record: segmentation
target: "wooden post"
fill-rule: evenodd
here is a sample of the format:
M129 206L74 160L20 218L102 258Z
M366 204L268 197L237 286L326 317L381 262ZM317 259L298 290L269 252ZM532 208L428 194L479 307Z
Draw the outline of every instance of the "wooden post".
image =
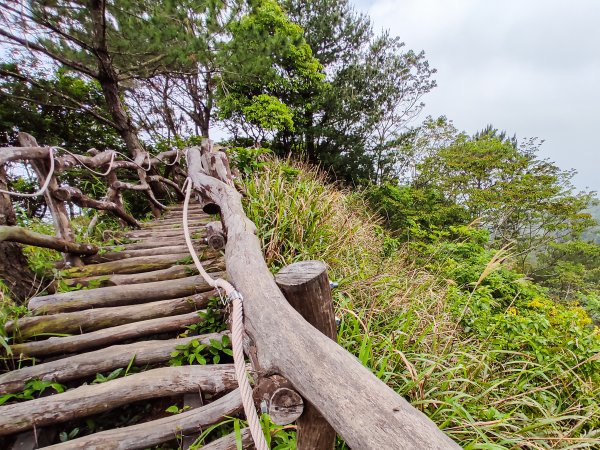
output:
M332 340L337 341L337 333L331 291L325 265L322 261L304 261L289 265L281 269L275 277L275 281L290 304L297 311L313 326ZM304 413L297 421L297 450L330 450L334 448L336 433L313 405L305 401Z
M206 239L207 245L211 248L215 250L220 250L224 248L226 241L225 235L223 231L222 223L218 221L209 222L205 227L206 231Z
M52 192L58 189L58 184L53 174L52 178L44 195L47 205L51 212L55 227L57 236L65 241L75 242L75 238L64 202L58 201L53 197ZM31 163L39 179L40 186L44 183L48 174L48 168L45 161L32 160ZM25 147L37 147L38 145L34 137L26 133L21 132L18 136L19 145ZM83 266L83 263L78 256L63 253L63 257L66 262L73 266Z

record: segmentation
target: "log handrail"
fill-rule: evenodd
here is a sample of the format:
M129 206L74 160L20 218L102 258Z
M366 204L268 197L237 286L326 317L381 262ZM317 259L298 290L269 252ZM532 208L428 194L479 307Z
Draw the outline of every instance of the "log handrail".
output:
M215 178L208 174L221 174L204 166L207 161L221 161L221 158L207 158L204 154L212 144L205 139L203 147L191 147L186 150L189 175L204 204L218 207L226 236L225 258L228 277L244 297L245 328L252 346L255 350L256 371L261 375L280 374L289 380L297 391L314 406L352 448L361 449L439 449L460 448L428 418L391 389L358 361L355 357L307 323L289 304L277 286L264 260L254 224L246 217L241 202L241 196L229 181Z

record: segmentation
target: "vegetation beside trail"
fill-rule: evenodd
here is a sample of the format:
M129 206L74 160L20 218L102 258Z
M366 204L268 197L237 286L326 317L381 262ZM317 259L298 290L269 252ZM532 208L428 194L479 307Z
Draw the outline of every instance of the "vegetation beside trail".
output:
M363 194L349 192L326 183L324 176L306 165L270 159L247 179L246 209L250 218L257 224L267 260L274 271L285 264L306 259L323 259L329 265L331 278L340 284L334 294L337 315L342 319L339 330L339 342L375 373L426 414L464 448L591 448L600 444L600 332L584 309L575 302L560 304L551 300L544 289L527 280L513 269L507 251L486 248L487 232L474 226L452 227L446 236L429 236L421 242L404 243L392 237L392 232L368 206Z

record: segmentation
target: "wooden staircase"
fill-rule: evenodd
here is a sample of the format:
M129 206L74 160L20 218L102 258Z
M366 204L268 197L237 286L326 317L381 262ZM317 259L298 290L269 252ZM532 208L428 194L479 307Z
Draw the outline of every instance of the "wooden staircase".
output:
M128 242L121 246L106 247L99 254L84 258L85 266L66 269L60 285L65 292L31 298L28 307L33 315L6 324L6 332L15 334L19 343L12 345L13 354L25 359L34 358L35 364L0 375L0 395L22 392L34 380L50 381L66 386L66 391L46 395L54 389L48 388L39 398L0 405L0 448L25 449L42 447L56 449L106 449L169 448L188 448L201 430L241 411L242 407L232 364L213 364L210 357L205 365L169 366L175 352L205 346L228 344L228 331L194 335L194 328L202 329L202 324L210 314L205 311L217 295L198 274L189 257L182 230L182 206L172 207L161 219L144 224L142 229L120 233ZM198 205L192 205L189 214L190 228L195 248L205 267L215 277L224 276L224 262L220 252L209 248L205 243L205 226L211 219ZM126 405L145 405L144 413L132 424L90 433L89 427L66 442L60 442L59 430L68 434L69 427L114 411L115 418ZM236 448L236 436L230 435L202 447L208 449ZM175 414L165 412L165 408L174 402L183 412ZM249 433L244 429L241 436L244 448L251 446ZM93 383L107 378L117 372L119 377L97 384ZM224 353L220 360L232 360Z

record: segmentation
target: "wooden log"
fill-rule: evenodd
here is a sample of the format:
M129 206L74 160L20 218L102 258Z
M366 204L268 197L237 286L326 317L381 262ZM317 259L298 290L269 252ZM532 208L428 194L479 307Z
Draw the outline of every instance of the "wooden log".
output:
M304 399L313 404L351 448L362 449L407 449L424 448L435 450L460 448L422 413L408 403L346 351L305 321L300 314L291 307L277 286L264 260L254 224L245 216L241 203L241 196L233 187L204 173L199 151L192 147L187 150L188 173L204 201L219 205L227 237L225 257L229 279L243 295L246 332L256 348L256 358L262 372L280 374L289 380Z
M119 306L131 304L147 303L154 301L163 300L187 296L211 290L211 288L201 276L194 276L181 279L131 285L107 287L90 290L76 291L32 298L29 302L28 307L35 314L47 314L110 306ZM213 276L225 276L220 272L215 272Z
M226 241L222 225L220 221L214 221L206 224L206 239L207 245L211 248L215 250L220 250L224 248Z
M187 297L148 303L142 308L138 305L101 308L42 316L27 316L14 321L8 321L5 325L5 333L16 333L21 339L45 333L61 333L66 334L83 333L139 321L188 313L206 307L209 299L216 295L215 290Z
M204 320L195 312L174 316L162 317L103 329L83 334L64 337L54 337L41 341L30 342L19 344L15 344L10 347L15 357L24 356L45 356L59 354L67 354L120 342L125 340L158 334L179 331L185 327L200 322Z
M42 159L46 159L49 155L50 147L41 147L37 145L29 145L25 142L22 142L23 145L16 147L2 147L0 153L0 165L4 165L8 162L15 161Z
M186 260L190 253L182 251L178 253L141 256L123 259L119 259L82 267L67 269L62 272L64 278L69 278L86 277L116 274L130 274L141 273L165 268Z
M130 250L119 252L99 254L84 258L85 264L95 264L137 257L143 257L160 255L179 254L190 252L189 251L186 245L176 245L174 246L154 247L154 248L138 250ZM215 256L215 254L207 249L203 251L213 256L207 256L207 258L211 258ZM155 245L160 245L160 242L155 242ZM199 251L199 246L195 248Z
M242 410L240 392L236 390L201 408L195 409L160 419L136 425L101 432L45 448L49 450L70 450L91 449L114 450L129 450L150 448L164 442L178 439L182 434L195 433L201 432L203 428L218 422L225 416L233 416Z
M238 450L237 444L236 437L234 433L233 433L202 446L202 450ZM250 449L254 448L254 445L250 431L247 427L239 431L240 432L242 443L242 449Z
M45 200L53 219L56 232L58 238L71 242L75 242L75 237L64 202L57 201L52 194L58 187L58 183L53 173L50 180L44 195ZM44 160L32 160L31 164L38 177L40 185L43 185L49 174L49 167ZM19 145L26 147L37 147L37 143L34 137L26 133L20 132L17 137ZM78 256L67 253L63 253L63 258L65 262L73 266L81 266L84 264Z
M304 261L289 265L281 269L275 278L276 283L292 307L301 314L304 319L322 333L334 341L338 340L331 291L327 274L326 265L320 261ZM302 450L331 450L335 447L336 432L321 415L313 404L307 404L303 414L297 422L297 449Z
M22 391L25 387L26 382L33 379L49 380L61 383L92 376L98 373L111 371L117 368L126 368L133 359L133 366L143 367L147 365L162 364L171 358L170 354L180 345L185 345L193 340L197 340L203 344L209 344L212 339L220 341L226 333L213 333L205 335L165 340L152 340L135 342L130 344L115 345L90 352L75 355L49 362L39 364L8 372L0 375L0 395Z
M87 286L92 285L96 287L103 287L134 284L183 278L187 276L197 275L198 271L194 263L187 265L176 265L163 269L152 271L139 273L107 275L99 276L75 278L61 280L66 286L77 286L75 285ZM224 260L221 258L202 262L206 271L221 271L225 270Z
M0 435L6 435L36 427L62 422L103 412L133 402L160 397L164 397L196 391L201 388L204 392L215 394L232 390L237 386L233 364L214 365L169 367L155 369L94 385L86 385L51 396L9 405L0 406Z
M278 425L287 425L293 423L302 415L304 408L304 403L301 397L293 388L290 382L281 376L274 375L274 376L260 378L256 386L253 390L253 398L258 409L262 409L263 405L266 405L267 411L272 421Z
M0 241L5 241L17 242L23 244L52 249L56 250L60 252L84 255L91 255L98 252L98 247L91 244L82 244L34 232L24 228L16 226L0 226Z
M97 200L89 197L84 194L78 188L67 186L63 186L57 188L52 194L57 199L61 201L70 201L81 207L92 208L98 210L109 211L129 225L138 228L140 227L140 223L132 216L125 211L125 209L116 203L108 201Z
M120 245L108 246L103 246L103 249L110 252L119 251L127 251L147 249L153 249L157 248L157 242L153 240L145 240L147 241L142 241ZM184 246L185 241L182 236L182 238L165 238L160 240L160 247Z

